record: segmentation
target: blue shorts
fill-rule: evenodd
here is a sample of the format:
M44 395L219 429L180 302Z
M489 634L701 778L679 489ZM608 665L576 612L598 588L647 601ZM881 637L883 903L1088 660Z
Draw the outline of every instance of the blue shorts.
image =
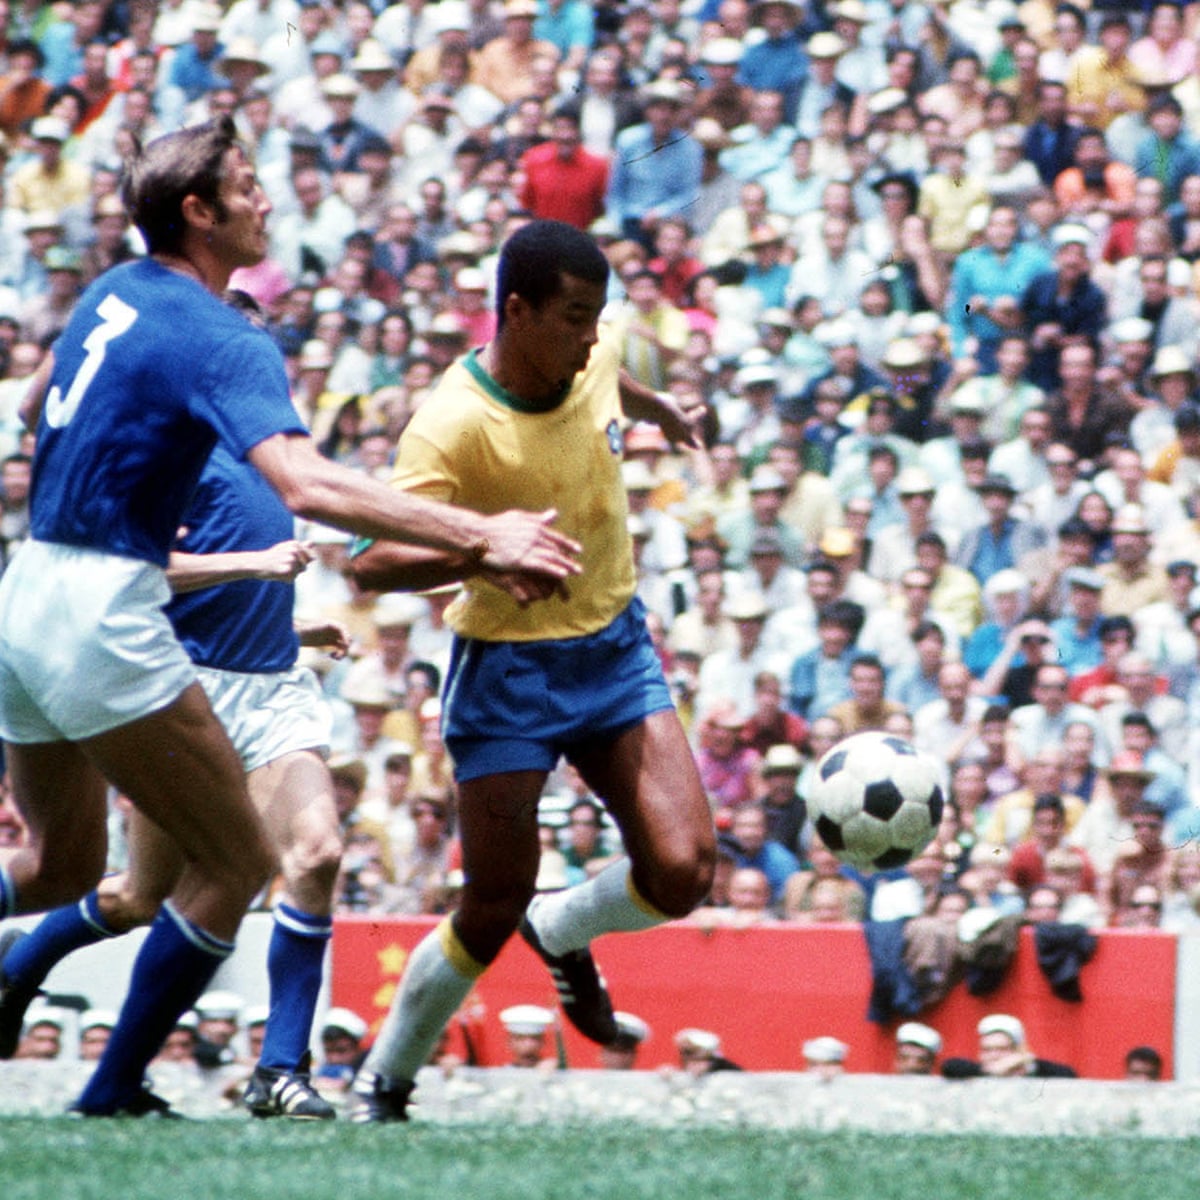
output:
M471 639L455 639L443 699L443 739L455 763L455 778L460 782L487 775L519 771L550 771L573 746L598 738L612 738L652 714L675 706L645 625L645 608L637 598L604 630L578 638L522 642L489 642Z

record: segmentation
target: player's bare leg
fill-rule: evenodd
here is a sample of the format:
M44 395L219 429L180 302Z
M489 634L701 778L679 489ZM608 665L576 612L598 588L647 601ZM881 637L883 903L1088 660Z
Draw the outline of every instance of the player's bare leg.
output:
M579 886L534 898L522 928L527 940L540 952L556 978L565 1012L580 1031L601 1043L611 1022L611 1005L589 951L590 942L604 933L647 929L690 912L709 892L715 855L712 817L685 734L674 711L664 709L614 738L574 747L570 757L587 783L604 801L619 825L628 854Z
M261 1056L245 1093L244 1102L254 1116L312 1120L333 1119L336 1110L311 1087L308 1046L321 982L324 956L332 931L332 900L343 846L331 779L322 758L314 751L291 752L249 773L250 795L281 860L284 892L273 908L274 926L268 952L270 1008Z
M534 890L540 854L537 832L537 806L547 775L540 771L522 771L482 777L459 784L459 812L465 884L459 908L419 944L410 957L390 1012L354 1086L356 1106L351 1118L359 1122L403 1121L417 1071L426 1063L444 1027L477 980L517 928Z
M75 1108L86 1116L169 1112L164 1103L143 1090L145 1068L180 1015L194 1003L233 946L233 938L244 911L269 874L273 858L250 802L241 763L198 684L193 684L165 709L82 743L84 751L122 792L179 847L185 861L170 898L164 903L137 957L126 999L106 1050Z

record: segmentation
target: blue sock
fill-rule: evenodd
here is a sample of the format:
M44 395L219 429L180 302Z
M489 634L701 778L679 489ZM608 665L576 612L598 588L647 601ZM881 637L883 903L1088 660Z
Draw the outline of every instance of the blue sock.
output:
M0 862L0 919L15 915L17 911L16 890L10 874L6 866Z
M119 935L104 919L100 911L98 893L94 890L76 903L63 906L48 913L29 935L17 942L5 957L4 972L8 979L25 987L39 987L53 967L75 950Z
M275 908L273 930L268 952L268 972L270 992L270 1008L260 1060L262 1067L294 1071L309 1046L315 1010L321 983L325 950L332 931L332 917L312 915L280 902Z
M160 910L135 960L126 998L104 1053L77 1104L80 1110L101 1115L110 1114L128 1104L142 1089L146 1068L180 1018L204 992L219 965L233 951L233 944L218 939L183 917L168 900Z

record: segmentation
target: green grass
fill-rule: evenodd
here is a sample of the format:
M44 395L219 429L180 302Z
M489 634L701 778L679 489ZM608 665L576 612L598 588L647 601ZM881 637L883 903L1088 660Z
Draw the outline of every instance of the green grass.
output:
M413 1196L460 1200L844 1200L1185 1200L1194 1200L1200 1164L1200 1140L967 1137L873 1137L862 1134L814 1134L729 1129L651 1130L604 1124L588 1128L474 1125L356 1128L344 1123L318 1127L227 1121L174 1124L158 1122L84 1122L55 1118L0 1121L0 1197L9 1200L386 1200Z

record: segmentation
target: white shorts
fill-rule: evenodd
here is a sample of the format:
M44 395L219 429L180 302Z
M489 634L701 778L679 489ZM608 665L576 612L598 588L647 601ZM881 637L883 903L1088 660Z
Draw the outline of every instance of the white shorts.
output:
M83 548L26 540L0 580L0 737L12 743L79 742L167 708L196 678L196 671L162 610L171 596L164 572L153 564Z
M201 667L197 669L199 680L248 773L290 753L311 749L327 757L332 731L332 712L312 671L298 667L280 673L242 673Z

